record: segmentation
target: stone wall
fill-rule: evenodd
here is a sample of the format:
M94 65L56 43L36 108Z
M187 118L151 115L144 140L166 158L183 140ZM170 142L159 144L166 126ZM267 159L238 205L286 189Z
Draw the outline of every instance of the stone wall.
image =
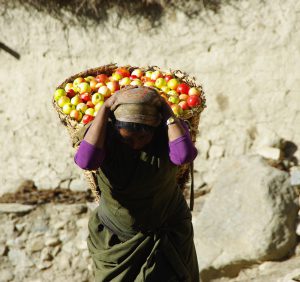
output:
M113 12L108 21L97 24L88 22L85 26L67 24L72 15L66 13L62 19L56 19L34 10L26 10L21 7L1 11L0 21L2 42L20 54L20 61L4 51L0 50L1 69L0 137L1 151L0 174L0 194L15 191L18 185L25 179L32 179L39 189L61 187L81 190L87 188L80 169L75 166L73 160L74 153L67 132L60 123L57 115L51 106L51 97L55 87L67 77L82 70L112 62L135 65L157 65L163 68L181 69L195 76L205 88L208 108L203 112L197 146L200 152L195 165L198 186L205 182L209 185L217 176L215 169L221 158L229 156L237 156L255 152L262 145L273 146L281 138L292 142L299 146L300 142L300 74L299 70L300 56L300 2L289 0L283 2L278 0L244 1L223 5L218 14L205 10L198 17L191 20L185 14L178 12L167 12L160 27L152 28L149 22L136 18L116 20ZM294 155L299 159L300 153L298 149Z

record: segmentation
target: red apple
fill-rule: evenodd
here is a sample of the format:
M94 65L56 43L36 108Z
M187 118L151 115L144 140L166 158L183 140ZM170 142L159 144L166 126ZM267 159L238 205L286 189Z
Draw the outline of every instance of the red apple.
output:
M82 119L83 124L87 124L88 123L94 119L94 116L86 114L85 114Z
M188 110L189 108L189 106L187 102L185 101L181 101L181 103L180 101L178 105L184 110Z
M164 78L167 82L172 79L173 79L173 76L171 75L166 75Z
M131 75L129 78L132 80L137 79L139 78L135 75Z
M91 90L93 91L97 91L97 89L101 86L97 87L98 83L99 84L96 80L92 80L90 83Z
M184 94L188 94L188 93L190 89L189 85L185 84L187 83L182 83L180 84L179 84L176 90L178 93Z
M105 83L104 84L109 81L109 79L107 75L105 74L100 74L96 76L96 80L101 83Z
M128 71L126 68L117 68L115 72L119 74L124 78L125 77L129 77L130 75L129 69Z
M201 100L199 96L195 95L191 95L193 96L189 96L189 98L187 100L188 105L191 107L196 107L200 105L201 104Z
M76 94L76 92L71 88L67 90L67 95L70 99L74 97Z
M79 94L81 95L79 96L81 100L85 102L86 104L86 102L91 100L91 95L88 93L81 93L83 94Z
M67 83L65 87L65 88L66 93L69 89L73 89L73 83Z
M87 103L86 104L88 108L94 108L95 106L95 104L91 101L87 101Z

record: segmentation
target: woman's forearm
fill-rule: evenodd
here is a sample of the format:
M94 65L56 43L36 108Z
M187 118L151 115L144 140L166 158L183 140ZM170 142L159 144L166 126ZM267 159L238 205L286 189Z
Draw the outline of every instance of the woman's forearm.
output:
M90 144L98 148L103 148L106 136L106 128L109 115L110 111L110 109L103 104L103 105L99 110L97 114L85 136L84 139L86 141Z

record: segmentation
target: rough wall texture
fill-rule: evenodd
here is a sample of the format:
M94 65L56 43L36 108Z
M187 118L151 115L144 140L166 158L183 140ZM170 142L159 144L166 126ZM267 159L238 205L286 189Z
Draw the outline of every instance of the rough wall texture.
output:
M218 173L214 169L222 157L243 155L255 151L255 147L263 142L269 144L278 137L300 144L300 74L299 70L300 58L300 2L291 0L285 1L240 1L235 5L224 5L217 15L205 10L197 19L190 20L183 13L167 13L160 28L153 29L144 21L135 19L116 21L113 13L108 22L83 26L65 25L70 14L60 21L35 11L28 12L20 8L2 12L0 20L2 42L21 54L21 59L17 60L6 52L0 50L1 67L0 74L1 101L0 106L0 143L1 147L0 178L0 194L9 191L14 191L23 179L32 179L40 189L53 188L58 186L75 189L84 189L86 186L79 169L73 164L73 151L66 131L60 123L51 105L51 96L56 86L68 76L85 69L112 62L135 65L158 65L164 68L182 69L197 77L198 81L202 83L206 92L208 109L202 115L198 145L200 154L195 165L198 186L202 182L211 183ZM299 160L300 154L298 149L296 156Z

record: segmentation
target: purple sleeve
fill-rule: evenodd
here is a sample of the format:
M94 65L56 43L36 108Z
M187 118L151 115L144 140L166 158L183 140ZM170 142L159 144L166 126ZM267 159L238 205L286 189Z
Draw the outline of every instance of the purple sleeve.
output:
M84 140L81 141L79 148L74 158L75 163L81 168L87 170L94 170L98 168L99 168L103 161L105 156L105 151L102 149L98 148Z
M191 162L196 158L198 152L193 143L191 139L189 131L187 126L185 122L181 121L182 126L185 128L185 134L174 140L170 142L169 143L169 156L171 161L176 165L180 165Z

